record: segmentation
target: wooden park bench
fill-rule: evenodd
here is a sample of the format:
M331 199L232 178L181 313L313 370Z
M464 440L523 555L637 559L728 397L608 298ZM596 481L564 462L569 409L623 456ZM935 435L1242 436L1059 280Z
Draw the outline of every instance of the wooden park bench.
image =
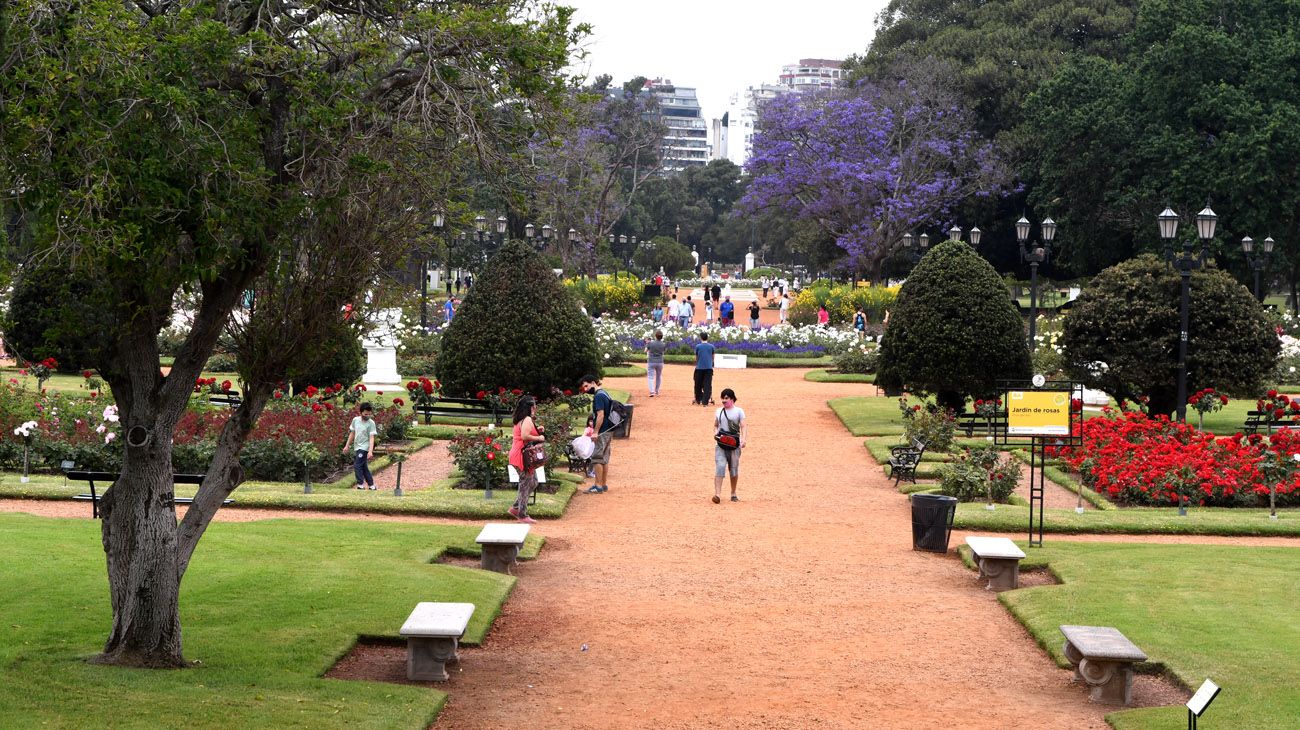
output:
M1064 652L1067 659L1075 668L1075 677L1084 681L1091 687L1090 698L1094 701L1108 704L1128 706L1132 699L1132 664L1147 661L1147 655L1115 628L1109 627L1061 625L1060 629L1066 638Z
M242 403L242 399L239 392L235 390L232 390L221 393L209 393L208 398L209 405L231 408L238 408Z
M970 536L965 539L978 565L980 577L989 579L988 590L1010 590L1018 587L1019 564L1026 555L1010 539L1002 537L990 537Z
M72 481L84 481L88 483L91 490L89 494L79 494L74 496L74 500L92 501L92 518L99 518L98 503L102 496L97 491L95 482L107 483L111 484L116 482L119 477L119 473L81 470L70 470L65 472L65 477ZM173 474L173 484L201 484L205 476L204 474ZM194 500L188 497L175 497L174 504L189 504ZM223 504L231 504L234 500L224 499Z
M1247 412L1247 417L1243 425L1242 432L1247 435L1255 434L1261 432L1268 434L1285 427L1298 428L1300 424L1293 415L1286 415L1280 419L1273 417L1273 411L1264 411L1252 410Z
M1005 432L1007 428L1007 411L1000 411L991 417L978 415L972 412L958 414L956 421L956 428L964 432L968 438L977 434L984 435L992 435L996 433Z
M591 468L590 458L583 458L578 455L571 444L566 444L564 452L567 460L567 468L570 473L580 473L585 475L587 471Z
M891 456L888 461L891 470L891 474L895 479L895 487L899 484L901 479L906 478L912 483L916 483L916 471L928 443L920 439L912 439L912 444L908 446L895 446L891 448Z
M474 603L463 603L419 602L400 629L400 635L407 638L407 678L413 681L447 681L449 676L446 670L446 664L458 662L458 644L475 609Z
M509 575L511 565L515 563L519 552L530 530L530 524L514 524L488 523L475 540L481 547L481 568Z
M440 398L432 405L423 406L419 405L412 405L414 415L423 418L425 425L430 424L433 416L459 418L488 418L494 426L500 426L501 416L489 401L477 399L461 398Z

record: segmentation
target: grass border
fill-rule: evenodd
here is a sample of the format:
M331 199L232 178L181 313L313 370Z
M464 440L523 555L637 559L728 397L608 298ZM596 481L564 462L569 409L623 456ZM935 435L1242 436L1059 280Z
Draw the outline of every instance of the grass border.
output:
M856 383L875 384L875 373L833 373L828 369L814 369L804 374L804 380L811 382L826 383Z

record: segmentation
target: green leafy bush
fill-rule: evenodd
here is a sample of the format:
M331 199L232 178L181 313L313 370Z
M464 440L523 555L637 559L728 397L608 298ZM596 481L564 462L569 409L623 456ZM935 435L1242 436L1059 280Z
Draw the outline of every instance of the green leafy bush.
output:
M905 397L898 399L904 425L905 442L910 444L915 438L926 442L928 450L940 453L947 453L952 447L955 436L955 419L951 411L932 404L910 404Z
M444 393L450 396L463 396L500 387L517 388L534 395L546 395L554 388L573 389L585 373L602 374L592 323L581 314L572 296L533 250L519 242L510 242L489 261L443 336L442 351L434 368Z
M752 279L760 279L763 277L771 277L780 278L785 273L773 267L761 266L745 271L745 278Z
M1012 457L1001 458L993 446L968 449L957 462L940 467L941 480L940 493L954 497L963 502L989 501L1004 503L1014 491L1021 477L1021 463Z
M204 369L209 372L230 373L237 372L238 364L236 357L232 354L226 353L215 353L207 359Z
M672 237L664 236L656 236L651 242L652 246L639 246L634 255L634 262L641 270L657 274L660 268L667 272L691 266L693 262L690 248L675 241Z
M591 316L606 315L621 319L629 317L633 309L640 304L644 286L641 281L630 276L623 276L616 280L611 277L602 277L597 279L577 278L566 281L565 286L583 305Z
M458 437L447 446L457 467L463 475L462 481L454 486L466 489L499 489L507 483L507 469L509 446L509 439L500 439L491 434L487 435L474 434Z
M851 325L857 308L862 307L869 324L883 321L885 311L893 307L899 288L870 285L856 286L845 284L833 284L825 280L819 280L799 291L792 300L790 313L792 323L799 325L816 323L819 306L826 305L831 324Z
M1065 318L1062 340L1067 373L1090 387L1099 388L1120 399L1135 400L1146 396L1150 414L1169 414L1177 407L1180 276L1155 255L1143 255L1100 272L1083 292ZM1191 278L1190 319L1188 350L1188 394L1210 386L1229 396L1254 399L1273 375L1280 346L1273 324L1248 289L1224 272L1210 267L1194 272Z
M54 259L37 264L28 263L18 273L10 299L7 320L4 324L5 345L12 354L31 362L37 362L53 356L62 372L74 372L98 366L97 360L109 345L109 336L115 330L110 309L99 299L103 291L97 290L90 278Z
M843 352L835 356L834 361L836 370L842 373L850 373L863 374L875 372L879 359L879 350L873 345L865 342L857 345L851 345Z
M299 372L289 374L296 392L303 390L309 385L323 386L338 383L346 388L361 379L366 367L366 356L357 332L351 324L339 317L331 323L320 338L310 361L305 362Z
M1010 300L996 271L966 243L946 241L931 249L914 269L900 290L881 349L880 382L891 387L904 384L917 393L934 393L939 405L961 412L967 396L997 392L1001 379L1026 379L1030 374L1030 362L1025 340L1023 320Z

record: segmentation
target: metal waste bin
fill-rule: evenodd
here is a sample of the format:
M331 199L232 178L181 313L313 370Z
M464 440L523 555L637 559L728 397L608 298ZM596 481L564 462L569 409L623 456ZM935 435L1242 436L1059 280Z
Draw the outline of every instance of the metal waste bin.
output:
M913 549L944 553L947 552L952 525L958 500L954 497L943 495L917 493L910 495L912 515Z
M630 403L625 403L624 406L626 410L626 417L619 425L614 428L613 433L615 438L626 438L630 437L631 425L633 419L634 405Z

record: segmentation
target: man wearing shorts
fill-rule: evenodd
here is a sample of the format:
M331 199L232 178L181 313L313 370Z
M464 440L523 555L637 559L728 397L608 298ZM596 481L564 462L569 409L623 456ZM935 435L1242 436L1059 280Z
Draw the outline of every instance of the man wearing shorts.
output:
M747 426L744 411L736 405L736 396L733 389L727 388L721 391L722 406L715 414L715 436L726 433L738 436L739 446L733 449L726 449L715 443L715 493L711 500L715 505L720 503L723 478L730 472L730 501L735 502L739 501L736 493L741 452L747 442Z
M585 492L591 494L600 494L608 491L607 478L607 469L610 456L613 433L616 426L609 421L612 399L600 386L600 379L594 375L585 375L579 387L582 392L593 394L593 405L594 427L596 435L594 439L595 445L590 461L595 471L593 484Z

